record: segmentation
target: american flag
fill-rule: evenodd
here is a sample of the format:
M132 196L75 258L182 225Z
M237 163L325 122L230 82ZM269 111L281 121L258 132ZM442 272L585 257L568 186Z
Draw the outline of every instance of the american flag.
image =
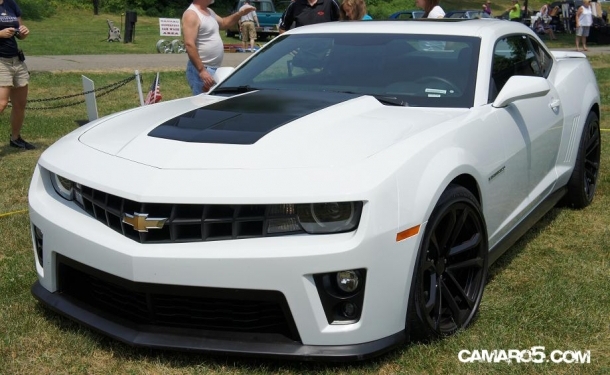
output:
M153 104L157 103L162 100L162 97L160 91L159 77L159 73L157 73L156 77L153 82L148 93L144 102L147 106L149 104Z

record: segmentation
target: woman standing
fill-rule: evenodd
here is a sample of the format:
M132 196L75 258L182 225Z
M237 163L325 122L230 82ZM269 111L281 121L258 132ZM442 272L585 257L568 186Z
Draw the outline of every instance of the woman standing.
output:
M416 0L416 6L424 10L424 14L421 18L442 18L446 15L444 11L439 5L439 0Z
M10 146L22 149L30 150L36 147L22 139L20 132L24 119L28 93L29 73L24 61L23 53L18 48L16 39L25 39L29 34L29 29L22 24L20 9L14 0L0 0L0 114L4 111L8 104L9 97L12 105L10 120L11 125Z
M593 23L592 12L590 5L590 0L584 0L583 5L579 7L575 17L576 27L576 37L575 41L576 45L576 50L580 51L579 41L582 41L583 50L588 51L586 44L586 40L589 34L589 30Z

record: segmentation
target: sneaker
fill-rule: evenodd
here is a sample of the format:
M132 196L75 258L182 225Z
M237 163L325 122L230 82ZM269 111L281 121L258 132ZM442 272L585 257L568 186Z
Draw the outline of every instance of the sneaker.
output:
M35 146L22 139L21 136L15 140L10 139L10 146L13 147L28 150L32 150L36 148Z

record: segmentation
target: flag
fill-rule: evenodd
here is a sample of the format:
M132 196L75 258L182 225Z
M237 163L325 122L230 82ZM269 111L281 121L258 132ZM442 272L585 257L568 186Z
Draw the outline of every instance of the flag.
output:
M156 77L153 82L148 93L144 102L147 106L149 104L153 104L157 103L162 100L162 97L160 92L159 77L159 73L157 73Z

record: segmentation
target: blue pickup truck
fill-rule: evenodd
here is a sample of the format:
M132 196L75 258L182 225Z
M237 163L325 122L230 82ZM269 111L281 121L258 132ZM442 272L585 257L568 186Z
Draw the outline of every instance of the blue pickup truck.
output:
M274 37L279 34L278 25L282 15L282 13L276 12L273 2L270 0L255 0L250 3L255 7L260 26L256 28L258 39L263 40L269 37ZM226 30L226 35L229 37L233 37L240 34L239 27L236 25ZM232 14L233 13L240 9L244 4L245 0L236 1Z

